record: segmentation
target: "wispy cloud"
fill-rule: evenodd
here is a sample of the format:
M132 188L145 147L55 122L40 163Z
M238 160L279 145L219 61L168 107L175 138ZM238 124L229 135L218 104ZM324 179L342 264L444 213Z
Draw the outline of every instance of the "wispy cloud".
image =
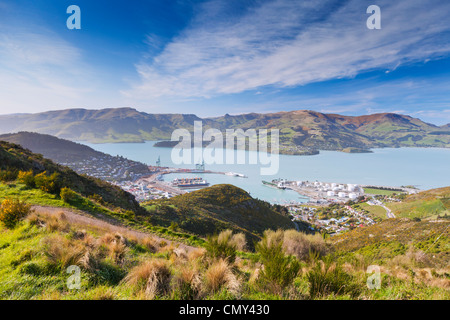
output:
M264 1L261 5L249 8L239 15L230 17L224 14L224 1L215 0L207 3L184 32L167 44L161 53L136 65L141 80L122 92L127 96L143 99L165 96L208 97L254 90L264 86L287 87L299 86L327 80L352 77L362 72L375 69L393 70L404 64L438 58L450 54L450 25L446 22L450 13L450 5L448 1L431 0L427 2L427 10L423 10L424 2L419 0L404 0L396 1L380 0L376 2L382 9L382 30L368 30L365 23L368 16L365 11L370 2L357 0L341 1L296 1L284 0Z
M82 63L80 50L65 41L50 31L39 27L34 31L2 26L3 32L0 36L0 93L2 97L0 104L0 112L7 113L17 111L32 111L44 107L48 108L65 106L75 101L88 92L89 88L83 84L82 78L86 79L86 66Z

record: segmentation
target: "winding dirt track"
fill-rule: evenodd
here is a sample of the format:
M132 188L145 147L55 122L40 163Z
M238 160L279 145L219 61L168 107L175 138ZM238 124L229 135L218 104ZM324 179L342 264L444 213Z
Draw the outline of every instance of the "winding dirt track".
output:
M90 226L113 233L119 232L125 236L133 236L139 239L150 237L154 239L159 243L163 241L169 245L173 244L173 246L185 249L188 252L197 248L181 243L160 237L154 234L141 231L134 230L119 224L117 221L107 217L102 217L101 219L87 216L80 211L78 211L66 208L43 206L33 206L32 209L37 213L58 214L63 212L69 224L84 226Z

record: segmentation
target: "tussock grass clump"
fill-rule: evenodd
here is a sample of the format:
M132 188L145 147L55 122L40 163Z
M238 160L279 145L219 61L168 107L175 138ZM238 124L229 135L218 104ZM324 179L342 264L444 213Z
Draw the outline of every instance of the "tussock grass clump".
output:
M85 247L81 243L77 242L71 241L64 237L59 235L54 235L44 239L44 250L47 261L51 267L58 269L62 269L67 267L71 265L81 265L81 259L85 253Z
M203 285L201 275L199 271L195 267L191 266L182 266L175 274L173 280L173 299L188 300L200 299L203 295L202 290Z
M296 256L300 260L304 261L308 259L310 252L314 252L318 254L318 256L323 256L327 254L330 250L322 236L319 234L310 235L294 230L288 230L284 232L283 246L287 254L291 254Z
M129 242L122 234L118 233L113 234L111 233L107 233L99 240L100 244L106 247L109 256L115 263L120 264L124 262L125 257L128 250L127 246Z
M240 282L233 272L231 267L229 263L226 259L218 259L209 266L204 275L205 277L205 288L207 292L212 293L216 293L222 289L226 289L232 294L236 296L239 294L240 288Z
M242 250L246 247L245 235L241 233L237 234L233 234L232 230L227 229L227 230L222 231L219 235L209 236L206 245L207 254L210 258L215 259L226 259L229 263L234 263L236 256L236 252L238 248Z
M332 256L328 256L318 262L308 273L306 277L309 283L309 294L312 299L325 297L327 295L332 294L337 295L348 294L352 297L356 297L360 293L360 288L353 276L345 272L341 264L333 261Z
M145 298L150 299L167 294L170 291L172 274L168 261L160 259L149 259L134 267L123 280L124 283L133 287L136 293L143 294Z
M293 282L294 278L298 275L300 268L300 264L294 256L286 254L284 247L284 233L282 230L274 231L268 230L264 232L263 239L255 245L256 250L260 257L263 267L259 273L259 280L269 291L280 293Z

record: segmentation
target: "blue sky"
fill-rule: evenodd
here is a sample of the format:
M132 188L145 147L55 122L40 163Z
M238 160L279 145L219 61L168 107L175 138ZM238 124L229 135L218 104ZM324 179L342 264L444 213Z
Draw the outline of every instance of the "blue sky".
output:
M200 116L214 116L252 112L271 112L307 109L323 112L356 115L383 112L399 112L439 125L450 123L450 0L306 0L302 1L288 0L158 0L105 1L71 0L46 1L0 0L0 114L34 112L72 108L132 107L149 113L194 113ZM381 8L381 30L368 30L366 8L373 3ZM74 4L81 8L81 30L67 30L67 7Z

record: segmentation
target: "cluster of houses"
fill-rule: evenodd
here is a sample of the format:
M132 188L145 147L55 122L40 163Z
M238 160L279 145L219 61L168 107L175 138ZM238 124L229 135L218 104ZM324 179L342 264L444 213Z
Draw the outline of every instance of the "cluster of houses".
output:
M60 163L69 167L78 173L87 175L111 182L130 181L134 181L144 175L148 175L150 171L147 166L138 162L121 157L116 157L105 155L106 156L93 157L74 162Z
M362 212L360 212L349 206L345 205L343 209L344 214L340 218L319 219L319 212L317 207L310 207L306 206L292 207L290 209L291 214L293 217L294 221L304 221L309 223L317 229L326 231L331 234L338 234L346 231L351 228L368 226L374 224L374 220Z

